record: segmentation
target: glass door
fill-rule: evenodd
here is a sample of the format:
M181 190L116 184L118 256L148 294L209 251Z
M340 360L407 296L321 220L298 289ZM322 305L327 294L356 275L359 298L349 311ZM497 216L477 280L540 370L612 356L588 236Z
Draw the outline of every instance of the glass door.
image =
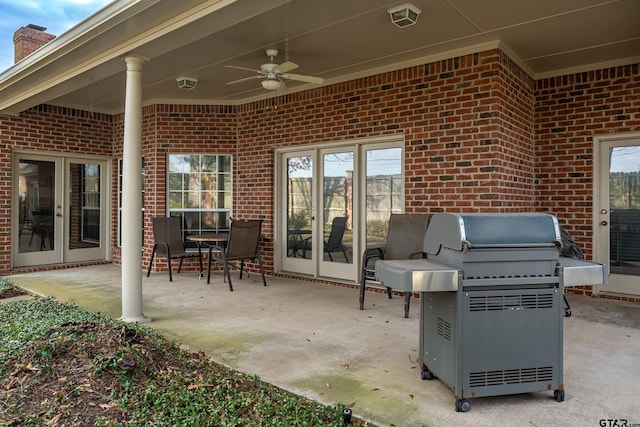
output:
M14 192L14 205L19 208L13 210L13 219L14 223L12 240L18 244L12 244L13 260L13 266L20 266L59 263L62 257L62 214L63 210L62 197L62 182L59 178L62 170L62 161L58 158L31 155L29 156L18 156L14 160Z
M277 202L276 209L276 271L357 282L359 278L363 249L366 245L383 245L386 238L386 228L391 212L403 212L403 173L402 169L403 139L397 137L373 140L361 140L348 144L330 144L297 150L291 149L278 153L276 158L277 176L275 192Z
M602 287L602 292L608 292L640 295L640 139L626 139L601 141L599 154L600 172L599 203L597 217L597 235L598 239L597 260L608 265L610 273L608 285Z
M106 222L105 195L102 190L103 186L105 169L100 161L85 161L72 159L66 161L66 209L65 216L69 219L65 224L65 247L64 262L72 262L86 260L105 259L105 240Z
M14 157L14 172L13 211L12 220L14 225L12 239L16 244L12 245L13 266L17 267L105 259L107 254L107 221L106 160L87 160L57 156L18 153Z
M283 250L283 269L304 274L315 274L312 261L314 240L313 231L313 223L315 218L314 189L314 183L313 176L314 172L315 156L313 152L298 152L290 154L283 155L282 179L284 197L282 201L285 205L280 208L285 214L282 219L285 225L281 234L281 241L285 243Z
M320 214L321 220L317 222L317 229L315 234L318 238L314 241L313 250L317 256L319 264L319 274L324 277L340 278L354 280L354 254L359 253L358 248L353 245L358 240L354 238L354 219L357 214L354 209L354 181L355 151L351 149L338 148L327 150L321 150L320 155L322 159L321 169L322 185L320 198L322 209Z
M380 247L385 248L389 220L392 213L404 213L403 185L402 148L398 147L376 147L365 151L365 167L366 171L365 194L365 215L366 229L364 245L368 248Z

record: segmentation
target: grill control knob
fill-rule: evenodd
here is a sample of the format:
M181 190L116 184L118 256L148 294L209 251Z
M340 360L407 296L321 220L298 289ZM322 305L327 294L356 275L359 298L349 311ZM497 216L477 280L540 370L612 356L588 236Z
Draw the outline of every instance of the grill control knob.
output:
M605 220L601 221L600 225L605 226L609 225L607 224L609 223Z

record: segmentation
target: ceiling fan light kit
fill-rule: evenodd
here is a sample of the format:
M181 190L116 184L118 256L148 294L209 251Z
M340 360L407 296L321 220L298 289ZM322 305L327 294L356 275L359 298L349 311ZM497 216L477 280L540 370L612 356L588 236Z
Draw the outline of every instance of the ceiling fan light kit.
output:
M421 10L417 8L417 7L410 3L403 3L405 4L388 9L387 12L389 13L392 23L401 28L407 27L412 25L416 23L419 15L421 14Z
M282 88L286 89L286 85L283 79L315 84L324 84L324 79L320 77L300 74L288 73L300 66L287 60L280 64L275 63L275 58L279 52L276 48L268 48L265 52L268 57L270 62L261 64L258 70L243 67L228 65L225 67L255 72L257 75L250 77L243 78L226 83L233 84L244 82L256 78L262 79L261 86L267 90L274 91Z
M191 90L195 88L197 84L198 80L198 79L190 77L185 76L181 76L181 77L176 78L177 83L179 88L182 89L187 90Z
M273 79L266 79L261 82L262 87L267 90L278 90L281 86L281 82L277 80Z

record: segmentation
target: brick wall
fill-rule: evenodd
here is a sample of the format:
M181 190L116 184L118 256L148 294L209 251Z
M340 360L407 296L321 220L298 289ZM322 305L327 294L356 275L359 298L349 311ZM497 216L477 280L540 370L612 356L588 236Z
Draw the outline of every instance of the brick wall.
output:
M60 153L111 156L113 136L111 116L52 106L42 105L26 111L16 117L0 116L0 178L0 211L0 274L6 274L10 271L11 261L11 244L12 158L14 150L46 151Z
M143 108L143 153L145 160L145 239L144 266L149 259L152 243L150 217L166 215L166 154L170 152L234 154L234 216L246 218L265 217L263 243L267 270L273 268L273 205L274 149L281 147L401 134L405 137L405 165L406 211L432 213L446 210L508 212L536 210L556 214L583 247L591 253L592 162L592 133L639 131L640 94L638 65L534 81L503 53L492 50L252 103L236 107L157 105ZM122 156L123 116L106 117L73 110L43 106L27 111L17 118L0 117L2 172L7 178L2 185L5 196L0 219L6 228L0 234L0 267L7 271L9 264L10 174L11 148L26 148L110 155L114 157L112 190L113 208L112 260L121 262L116 230L118 161Z
M521 211L533 208L534 152L532 134L534 104L534 82L518 69L506 56L496 50L415 67L241 106L238 121L238 154L242 172L238 179L236 207L242 214L250 215L258 209L268 218L272 217L273 150L279 147L404 133L406 141L405 167L406 205L408 212L434 212L454 209L466 211Z
M636 64L540 80L536 82L535 135L537 165L536 170L536 210L553 213L558 216L561 223L584 249L586 257L590 257L593 252L592 212L594 179L593 174L593 135L640 131L640 65Z
M240 171L236 149L236 114L235 107L221 106L177 105L154 105L143 108L142 148L144 160L144 181L145 237L143 259L143 266L147 266L150 259L153 241L151 218L158 216L166 216L168 211L166 198L167 154L172 153L221 154L232 154L234 159L234 172ZM119 115L115 121L116 137L114 155L116 159L122 158L124 119L123 115ZM120 264L121 250L117 245L116 220L118 207L116 202L113 207L114 217L114 235L112 239L112 261ZM117 161L115 159L114 168L113 195L117 194ZM195 269L197 261L186 259L183 269ZM161 263L155 263L153 270L166 270L166 264L163 259Z

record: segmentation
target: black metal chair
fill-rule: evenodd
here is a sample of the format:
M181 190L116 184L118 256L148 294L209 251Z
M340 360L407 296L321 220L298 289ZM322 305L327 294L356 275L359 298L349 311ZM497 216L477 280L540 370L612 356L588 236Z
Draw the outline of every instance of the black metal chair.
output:
M240 261L239 269L240 273L239 278L242 279L245 261L257 261L260 271L262 277L263 285L267 286L262 262L262 258L259 249L259 243L261 232L262 219L256 220L232 220L230 228L228 241L224 247L214 246L209 247L209 251L207 283L210 283L211 267L212 262L222 264L225 278L229 284L230 291L233 291L232 283L229 266L231 261Z
M349 259L347 254L345 245L342 242L344 234L346 230L347 221L347 217L336 217L332 220L332 224L329 235L323 246L323 252L327 254L332 262L334 261L332 253L339 252L343 253L346 263L349 263ZM303 258L306 258L306 253L309 248L310 250L310 244L311 238L304 239L303 252Z
M392 214L389 221L386 245L382 247L375 247L366 249L363 255L359 296L360 310L364 310L364 301L367 281L375 281L375 261L380 260L399 260L420 257L426 258L426 254L423 250L423 242L430 216L426 214ZM404 318L408 317L412 292L404 292ZM392 291L391 287L386 287L388 298L392 299Z
M184 259L188 257L198 257L200 265L200 274L202 274L203 267L201 251L199 245L195 242L185 242L181 230L182 219L179 217L160 217L156 218L152 218L152 223L154 240L154 244L147 272L147 277L149 277L155 256L167 258L167 263L170 281L172 281L172 272L171 259L181 258L177 272L180 273ZM186 251L190 245L197 249L197 251Z
M345 245L342 242L344 234L346 230L347 221L347 217L335 217L332 222L332 226L327 240L324 244L324 252L327 253L331 261L333 261L332 253L337 252L342 252L347 263L349 263Z

